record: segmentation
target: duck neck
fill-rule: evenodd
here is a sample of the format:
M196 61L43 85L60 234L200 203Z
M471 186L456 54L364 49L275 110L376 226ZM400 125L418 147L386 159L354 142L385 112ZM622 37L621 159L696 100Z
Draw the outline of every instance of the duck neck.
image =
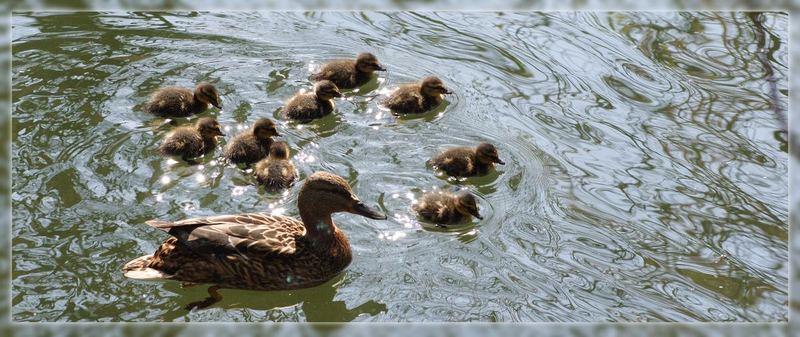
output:
M331 217L331 213L321 209L321 202L312 197L305 196L301 196L298 200L298 207L300 211L300 217L306 229L306 235L316 246L325 247L330 246L333 242L338 231Z
M197 113L205 111L208 107L209 104L201 101L198 97L197 94L193 94L192 104L191 108L193 112Z

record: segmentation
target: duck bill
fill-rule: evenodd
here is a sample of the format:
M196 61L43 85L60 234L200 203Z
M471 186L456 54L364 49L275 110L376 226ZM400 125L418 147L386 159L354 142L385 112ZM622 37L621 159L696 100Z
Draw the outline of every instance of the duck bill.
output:
M453 94L453 91L452 91L448 89L444 88L443 90L443 94L448 95Z
M222 106L221 103L217 102L212 102L214 103L211 103L214 107L220 110L222 110Z
M476 218L480 220L483 220L484 219L483 216L481 216L476 210L475 212L471 214Z
M216 130L216 135L219 136L224 136L222 137L226 136L221 130Z
M342 93L337 91L338 92L335 92L331 95L335 98L340 97L342 97Z
M505 162L498 158L496 158L495 161L495 163L502 165L505 165Z
M358 202L351 211L351 213L378 220L386 220L388 215L374 208L368 206L361 202Z
M378 65L376 71L386 71L387 69L382 65Z

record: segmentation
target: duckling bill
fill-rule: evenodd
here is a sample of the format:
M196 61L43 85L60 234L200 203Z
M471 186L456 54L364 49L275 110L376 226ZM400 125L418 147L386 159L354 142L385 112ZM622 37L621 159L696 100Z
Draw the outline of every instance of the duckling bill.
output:
M229 142L224 151L223 157L230 162L235 164L238 163L251 164L260 160L268 155L273 141L271 137L276 136L280 136L273 121L266 118L261 118L256 121L253 127L237 135Z
M281 113L283 117L302 122L308 122L314 119L321 118L331 113L334 108L333 98L343 96L337 87L333 82L326 80L317 82L314 86L314 93L298 93L288 100L282 109Z
M332 82L340 89L350 89L358 87L369 82L372 76L375 71L385 71L385 68L379 63L377 58L372 53L359 53L355 60L351 59L335 60L322 65L318 71L310 78L315 81L328 80Z
M347 212L373 219L385 220L387 215L361 202L343 178L327 172L316 172L308 178L299 192L297 201L300 219L263 213L253 213L204 217L175 221L152 220L145 222L150 226L166 232L171 236L158 247L153 254L141 256L127 263L122 269L125 277L143 280L175 280L193 284L212 284L208 291L210 296L206 300L190 303L186 309L206 307L223 299L218 290L222 288L231 288L255 290L283 290L313 287L328 281L344 270L352 261L352 252L346 236L332 221L331 214L338 212Z
M274 192L288 188L292 185L297 178L297 171L295 166L289 158L289 146L284 142L274 142L271 147L269 156L256 164L254 173L259 183L264 186L267 191Z
M145 111L152 114L163 117L185 117L204 112L210 104L218 109L222 109L218 92L214 86L207 82L201 82L195 87L194 91L185 88L175 87L168 87L160 89L154 93L144 107Z
M442 226L464 223L470 221L473 216L482 220L483 218L479 213L476 198L469 191L462 191L457 194L442 192L430 192L423 195L412 207L422 218L426 220Z
M174 156L180 156L185 160L207 154L215 148L217 143L216 136L225 136L221 130L219 123L213 118L206 117L198 120L194 126L179 127L169 133L159 148L159 152L163 155Z
M430 76L423 79L419 83L405 85L401 86L389 95L381 104L396 113L403 114L409 114L422 113L430 110L440 105L443 100L442 95L453 93L444 86L443 82L437 77Z
M475 147L456 147L447 149L436 155L429 161L434 167L443 171L449 176L458 177L466 177L486 175L490 169L494 168L494 164L504 165L506 163L500 159L496 147L488 143L482 143Z

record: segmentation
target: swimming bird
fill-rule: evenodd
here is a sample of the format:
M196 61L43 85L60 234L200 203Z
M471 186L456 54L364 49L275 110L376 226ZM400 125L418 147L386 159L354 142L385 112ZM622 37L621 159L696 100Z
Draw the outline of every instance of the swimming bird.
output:
M434 156L429 162L435 167L445 172L448 176L460 177L481 176L487 174L489 169L493 168L495 163L502 165L506 163L499 158L497 149L494 145L487 143L482 143L475 147L456 147L447 149Z
M332 213L347 212L378 220L385 220L387 215L361 202L343 178L328 172L316 172L308 178L299 192L297 203L301 219L264 213L252 213L204 217L175 221L150 220L146 222L149 226L165 231L172 236L162 243L152 255L144 255L125 264L122 270L127 278L146 280L178 280L188 285L201 284L212 284L208 291L210 297L203 301L191 302L186 308L204 308L223 299L217 291L221 288L231 288L257 290L283 290L313 287L328 281L346 268L352 260L352 252L347 238L331 219Z
M335 60L322 65L318 71L310 77L313 81L327 80L331 81L341 89L350 89L358 87L368 82L371 78L374 71L384 71L386 70L372 53L359 53L355 60L351 59Z
M382 105L396 113L403 114L423 113L432 109L441 104L443 100L442 95L453 93L444 86L443 82L438 78L433 76L429 76L414 84L409 84L401 86L393 92L387 98L382 101Z
M189 161L191 158L200 156L210 152L216 147L216 136L224 136L219 124L215 119L209 117L205 117L198 120L195 125L191 126L178 127L167 135L164 141L159 147L159 151L162 155L173 156L180 156L185 160Z
M314 119L323 117L331 113L334 108L333 98L343 96L336 85L332 81L323 80L314 84L314 93L298 93L288 100L282 109L281 113L283 117L303 122L308 122Z
M185 88L175 87L168 87L160 89L154 93L144 107L145 111L161 117L185 117L203 112L208 109L209 104L219 109L222 109L218 92L214 86L207 82L201 82L195 87L194 91Z
M274 142L271 146L269 156L259 161L255 167L254 173L259 183L265 186L266 190L272 192L281 190L290 187L297 178L297 171L289 156L289 148L286 142Z
M252 164L267 156L273 141L271 137L280 135L277 131L275 123L271 120L267 118L259 118L255 123L253 127L235 136L227 145L222 156L232 163L239 163Z
M482 220L483 218L479 213L476 198L468 191L462 191L457 194L438 191L440 192L430 192L423 195L412 207L421 217L438 225L445 226L451 224L459 224L470 220L472 216Z

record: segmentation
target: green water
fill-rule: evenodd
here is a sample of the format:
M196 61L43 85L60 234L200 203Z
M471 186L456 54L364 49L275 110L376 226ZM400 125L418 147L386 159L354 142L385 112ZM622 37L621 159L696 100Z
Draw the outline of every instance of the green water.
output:
M762 29L745 13L375 12L81 13L16 13L12 19L12 307L13 319L21 321L763 321L788 320L787 136L773 98L785 109L788 93L787 15L764 13ZM273 293L223 289L224 300L208 310L187 313L182 306L205 296L205 287L182 288L176 283L149 283L124 279L119 268L130 259L153 251L168 235L143 224L153 218L170 220L215 214L266 211L296 216L296 187L282 195L271 195L253 187L254 179L241 169L218 165L219 150L196 165L164 160L154 150L173 125L140 111L150 92L167 85L191 86L202 79L217 83L225 109L208 111L232 134L263 116L276 119L303 178L320 169L345 176L361 199L386 211L390 221L377 221L342 213L333 218L350 239L355 260L344 273L321 287ZM390 71L338 102L336 114L302 127L278 119L277 109L297 90L310 88L310 72L327 59L351 56L360 51L372 51ZM485 220L442 232L419 222L409 208L412 199L433 188L454 191L465 187L477 194ZM434 174L424 162L442 147L474 144L485 140L496 144L506 165L486 177L451 182ZM454 93L440 109L415 118L396 118L376 104L392 87L436 73ZM174 120L179 126L195 121L191 118Z

